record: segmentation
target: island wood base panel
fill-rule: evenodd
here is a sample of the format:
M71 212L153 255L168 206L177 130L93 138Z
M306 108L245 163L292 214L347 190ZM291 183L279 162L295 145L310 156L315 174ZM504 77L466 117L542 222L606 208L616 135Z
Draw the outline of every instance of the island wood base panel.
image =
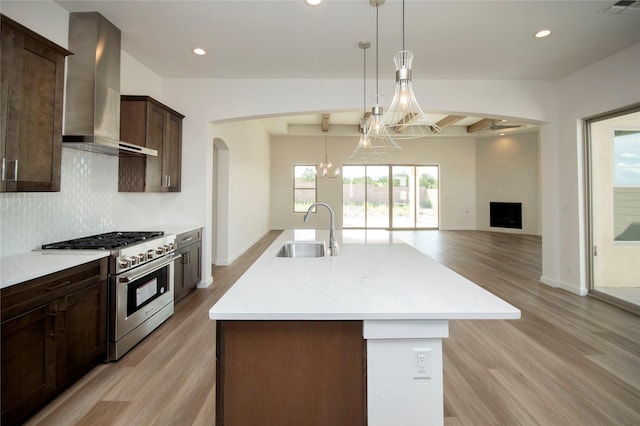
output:
M366 425L366 343L362 335L362 321L217 321L217 395L216 426L278 425L282 426L345 425Z

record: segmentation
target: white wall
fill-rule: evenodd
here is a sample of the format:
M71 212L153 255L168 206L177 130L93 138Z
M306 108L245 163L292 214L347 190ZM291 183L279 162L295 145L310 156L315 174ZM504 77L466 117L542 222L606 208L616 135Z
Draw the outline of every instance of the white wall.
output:
M320 112L361 109L361 83L354 80L281 80L275 79L261 80L165 79L163 90L165 102L187 116L183 137L189 141L195 159L193 164L189 164L189 173L198 173L198 195L189 196L189 204L206 210L204 224L211 224L213 216L213 148L212 141L217 136L209 123L219 124L243 119L295 113ZM468 81L439 80L435 81L414 81L414 86L423 107L433 110L523 118L539 122L553 119L554 86L548 82L526 81ZM453 210L442 215L442 229L475 229L475 195L470 193L468 198L456 197L452 200L440 200ZM459 179L442 177L443 182L450 181L452 185L448 193L455 194L475 186L475 153L467 167L458 167L457 172L465 174ZM281 228L290 223L298 223L300 219L295 216L284 223L269 210L256 210L251 220L265 220L275 228ZM229 228L228 242L239 241L246 243L252 240L243 229L238 236ZM380 81L381 91L391 93L394 81ZM211 258L212 244L210 240L205 240L204 257ZM235 210L230 206L229 217L242 216L244 212ZM272 209L281 203L280 195L275 194L272 200ZM317 218L323 227L328 226L328 219L323 215ZM272 188L279 187L279 176L274 175ZM253 240L260 238L262 232L254 231ZM229 252L228 261L238 254ZM404 158L403 162L413 162L412 158ZM430 95L422 100L420 93ZM210 228L204 232L209 236Z
M228 265L256 242L270 230L269 223L270 197L270 145L269 136L262 125L255 121L214 124L210 128L214 136L209 144L213 145L214 137L222 140L228 149L228 203L218 203L218 208L225 209L228 216L226 250L218 252L218 259L212 259L215 264L222 265Z
M55 43L66 48L68 45L68 26L69 14L65 9L50 1L9 1L3 0L0 4L0 12Z
M384 164L433 165L440 165L440 184L442 197L440 201L441 229L475 229L475 138L449 138L440 137L418 140L401 141L403 151L385 154ZM274 136L272 141L271 179L272 183L271 224L272 229L299 228L329 228L329 215L322 211L307 223L303 223L303 213L293 213L293 164L318 164L324 157L324 136ZM336 228L342 228L342 179L318 178L317 183L317 200L327 202L333 207L336 214ZM348 163L347 159L358 144L358 137L338 136L332 137L329 132L328 151L329 160L338 165Z
M541 135L541 143L547 147L557 164L544 164L548 157L543 152L543 191L555 193L557 198L555 203L546 203L543 195L543 260L550 265L549 257L555 257L554 269L544 267L541 279L547 284L560 287L579 294L587 294L586 270L583 147L583 136L582 119L640 102L640 44L636 44L603 60L593 64L565 78L557 83L558 116L548 135ZM551 174L546 180L544 175L548 170ZM557 242L552 240L555 232L557 236Z
M477 229L482 230L539 235L539 191L538 132L516 134L486 138L482 138L477 141L477 184L476 189L478 218L477 223ZM490 226L489 206L491 201L496 202L522 202L522 229L494 228Z

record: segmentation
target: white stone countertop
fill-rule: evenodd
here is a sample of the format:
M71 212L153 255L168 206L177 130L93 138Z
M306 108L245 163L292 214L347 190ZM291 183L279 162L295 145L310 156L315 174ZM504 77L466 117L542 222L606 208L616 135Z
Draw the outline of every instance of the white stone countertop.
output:
M53 273L111 255L109 250L65 251L46 251L36 250L30 252L13 255L0 258L0 289ZM164 231L166 235L174 234L178 235L182 233L189 232L203 227L200 225L178 224L160 225L130 230L134 231Z
M4 288L66 269L96 260L109 256L110 251L80 251L58 252L34 251L0 258L0 288Z
M245 273L209 311L209 318L215 320L415 320L472 319L520 319L520 310L427 256L386 231L377 231L372 239L365 231L338 231L339 254L335 257L303 258L280 258L275 255L286 241L323 240L328 244L328 230L285 230Z
M173 234L177 235L195 230L203 227L202 225L188 224L168 224L166 225L153 225L155 226L141 228L135 230L142 231L164 231L164 233L168 235Z

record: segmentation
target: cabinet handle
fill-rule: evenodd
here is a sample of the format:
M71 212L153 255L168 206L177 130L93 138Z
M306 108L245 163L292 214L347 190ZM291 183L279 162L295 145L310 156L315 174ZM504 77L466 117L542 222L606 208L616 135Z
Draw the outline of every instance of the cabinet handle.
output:
M53 323L50 327L50 330L52 330L49 334L50 337L55 337L56 335L56 331L55 327L56 313L54 312L50 313L49 314L49 320Z
M171 185L171 176L169 175L167 176L168 180L167 178L168 181L167 186L170 187Z
M194 238L190 236L190 237L185 238L181 241L183 242L187 242L193 239Z
M66 308L64 309L59 309L61 310L59 311L63 313L63 326L61 327L61 331L64 332L68 331L67 330L67 310Z
M69 280L65 280L67 281L63 281L56 285L52 286L46 288L46 291L52 291L70 284L72 282Z
M2 161L1 170L1 179L2 181L9 180L18 181L18 166L19 164L18 159L14 160L13 160L13 179L8 179L7 176L7 163L11 163L12 161L12 160L7 161L7 159L3 157Z

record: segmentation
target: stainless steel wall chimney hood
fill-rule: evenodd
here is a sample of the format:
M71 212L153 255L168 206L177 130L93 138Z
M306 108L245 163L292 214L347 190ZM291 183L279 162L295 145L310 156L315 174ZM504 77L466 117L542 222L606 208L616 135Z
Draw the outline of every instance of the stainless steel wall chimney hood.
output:
M69 22L69 42L68 49L75 54L68 59L64 125L62 142L64 147L73 148L117 156L144 155L156 156L158 151L119 140L120 134L120 71L121 33L119 29L97 12L70 13Z

